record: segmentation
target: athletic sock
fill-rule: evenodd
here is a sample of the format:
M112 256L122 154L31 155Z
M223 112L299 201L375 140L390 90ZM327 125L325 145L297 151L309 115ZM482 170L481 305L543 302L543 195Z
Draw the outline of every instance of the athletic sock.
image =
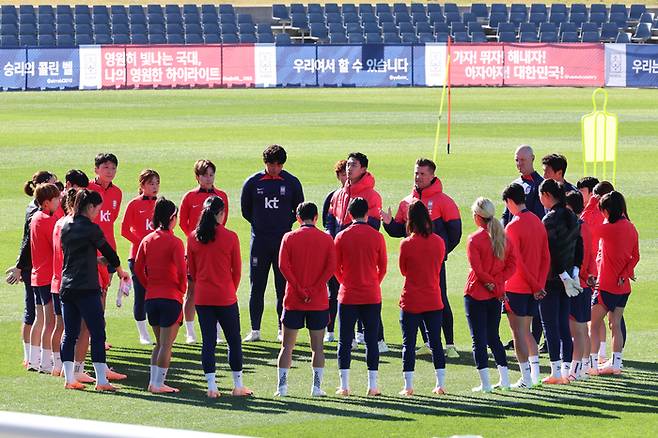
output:
M218 391L218 389L216 381L216 373L212 372L214 373L205 373L205 377L208 385L208 391Z
M501 387L505 388L509 388L510 387L509 374L509 370L507 366L499 366L501 365L497 366L500 377L500 383Z
M340 389L343 390L348 390L349 388L349 369L340 369L339 371L340 383Z
M371 389L376 389L377 387L377 383L378 371L376 370L368 370L368 388Z
M602 357L606 357L606 342L604 341L600 342L600 343L598 355Z
M107 367L106 363L94 362L93 361L94 372L95 370L96 381L98 385L106 385L110 383L107 379L106 372L108 368Z
M23 342L24 362L28 362L30 357L30 344L24 341Z
M589 356L585 356L587 357L583 357L581 363L581 371L580 369L581 374L586 374L587 372L590 368L590 360Z
M613 352L613 356L612 367L613 369L618 370L621 368L622 360L622 352Z
M74 362L74 370L75 374L80 374L84 372L84 361L82 362L76 362L78 361Z
M71 361L66 361L64 362L63 363L63 368L65 380L67 384L70 384L76 381L75 376L74 367L74 363Z
M532 386L531 370L530 363L528 362L520 362L519 365L520 371L522 376L522 380L525 386L528 387Z
M481 381L482 388L483 390L491 387L490 381L489 378L489 372L488 368L484 368L482 369L478 369L478 373Z
M38 369L40 364L39 358L40 356L40 346L30 345L29 367L34 369Z
M403 374L404 383L405 387L404 388L405 390L409 390L413 389L413 383L414 371L404 371Z
M561 367L561 377L565 379L568 378L569 374L569 371L570 363L566 362L562 362Z
M40 354L40 369L44 371L48 371L48 372L52 371L52 351L48 349L41 349Z
M148 332L147 326L147 322L148 321L145 320L141 321L136 321L137 326L140 339L150 339L150 336Z
M556 361L552 361L550 362L551 370L551 377L557 378L561 378L561 367L562 363L561 359Z
M241 388L245 385L243 385L242 376L242 370L238 371L234 371L233 370L232 375L234 386L236 388Z
M581 364L579 360L572 360L569 367L569 371L568 373L569 375L577 378L579 375L581 367Z
M313 374L313 380L312 389L314 388L319 390L321 387L323 378L324 368L318 367L314 367L312 368Z
M437 387L444 388L445 386L445 378L446 370L445 368L441 368L439 369L435 369L436 382L435 386Z
M529 360L531 376L532 384L535 385L539 383L540 373L540 368L539 357L535 355L536 356L529 356Z
M598 355L596 354L590 354L590 368L596 371L598 370Z
M150 365L150 373L149 386L151 387L155 387L156 385L157 378L156 377L157 371L157 367L154 365Z
M193 336L197 335L195 333L194 322L193 320L191 321L187 321L185 322L186 330L186 335L189 336Z
M278 389L279 393L284 394L287 392L288 382L288 376L289 368L278 368Z
M52 353L53 363L54 369L61 370L62 368L62 364L60 352L54 352Z

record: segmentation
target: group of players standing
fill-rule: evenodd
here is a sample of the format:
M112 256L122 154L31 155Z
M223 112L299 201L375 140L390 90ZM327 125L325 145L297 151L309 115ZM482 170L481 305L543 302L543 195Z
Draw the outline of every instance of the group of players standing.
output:
M90 182L82 170L69 170L63 186L51 172L38 172L24 188L34 199L27 208L23 240L17 264L7 271L9 283L25 282L26 298L23 334L25 368L65 376L65 388L82 389L95 380L84 372L84 361L90 344L97 391L117 390L109 381L127 378L107 366L104 310L107 291L115 271L121 282L117 306L133 281L135 318L141 343L151 344L147 320L155 336L148 390L155 393L179 391L165 383L174 341L184 319L188 343L196 342L194 319L197 315L202 336L202 363L210 397L219 397L215 372L215 347L225 333L235 396L253 394L242 382L242 342L258 342L269 270L273 268L279 320L278 396L286 396L293 351L299 329L309 328L312 353L312 396L327 395L321 388L325 363L323 344L335 340L334 323L339 321L338 360L340 383L337 394L350 395L349 374L352 349L365 342L369 396L381 395L378 383L379 352L387 350L381 316L381 283L386 274L388 257L380 225L391 236L400 238L399 268L404 280L400 301L404 387L400 394L412 396L418 330L430 351L436 374L435 394L445 394L445 358L458 356L453 337L453 318L447 295L445 260L461 239L462 225L457 205L444 191L433 161L421 158L415 162L413 192L401 201L396 214L383 208L366 155L357 152L338 162L334 169L341 186L327 196L321 213L314 203L305 202L300 180L283 169L288 156L282 147L274 144L263 151L264 169L245 180L241 196L241 215L251 224L250 267L250 333L241 341L237 293L242 267L238 235L225 227L229 210L228 196L214 186L216 167L210 160L198 160L193 169L199 186L185 194L179 207L159 194L160 175L149 168L139 174L139 193L126 207L120 233L131 243L129 265L132 275L122 269L116 250L114 227L123 195L113 183L119 160L112 154L99 154L95 160L95 179ZM481 382L473 391L532 387L541 384L564 384L594 374L621 374L621 354L626 337L623 313L639 256L637 233L629 218L623 196L608 182L585 176L575 188L565 181L566 159L557 153L543 157L544 179L533 169L534 154L529 146L520 146L514 155L521 176L502 192L506 208L501 224L490 199L478 198L470 209L477 231L468 237L466 252L470 267L463 298L473 343L473 354ZM506 356L499 334L501 307L508 316L522 378L511 384ZM543 329L550 358L551 376L539 379L538 341ZM607 315L612 329L613 356L609 363L597 364L606 332L603 320ZM491 349L501 378L493 387L489 380L487 347ZM178 222L187 239L186 245L172 233ZM316 227L320 214L326 233ZM442 329L446 343L445 354L441 338ZM291 232L295 220L301 226Z

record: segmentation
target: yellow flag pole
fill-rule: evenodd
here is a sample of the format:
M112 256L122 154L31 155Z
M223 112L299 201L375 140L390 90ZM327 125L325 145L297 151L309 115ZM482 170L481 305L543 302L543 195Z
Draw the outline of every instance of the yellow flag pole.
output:
M446 92L448 83L450 63L450 54L448 54L447 57L445 73L445 78L442 91L439 112L436 129L434 147L433 160L436 164L438 154L439 142L440 131L443 109Z

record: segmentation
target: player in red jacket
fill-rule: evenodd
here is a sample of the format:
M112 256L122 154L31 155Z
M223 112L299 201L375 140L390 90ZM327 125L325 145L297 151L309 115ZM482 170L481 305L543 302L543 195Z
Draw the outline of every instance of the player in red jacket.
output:
M515 251L511 243L507 238L501 223L495 218L495 209L493 203L485 198L478 198L472 206L473 218L478 230L469 236L466 249L470 269L465 287L464 296L466 314L473 342L473 354L480 378L481 384L473 389L474 392L489 392L493 389L489 380L487 346L491 349L498 367L500 380L496 387L503 389L510 389L507 361L505 351L499 336L499 326L501 315L501 304L505 296L505 283L513 274L516 266Z
M169 366L172 347L182 320L182 306L187 284L187 272L183 242L173 234L177 218L177 208L173 202L161 197L155 204L153 223L155 230L144 238L140 244L135 259L135 272L140 282L146 290L145 309L156 338L156 343L152 354L150 379L148 390L154 393L178 392L178 389L170 387L164 383Z
M621 368L623 345L623 339L621 327L621 319L631 291L630 281L635 279L634 269L640 258L639 251L638 234L636 228L629 220L624 197L621 193L614 191L603 196L600 201L599 207L606 220L599 229L598 236L600 240L597 261L599 292L592 308L591 323L591 342L594 347L590 351L591 374L612 374L621 374ZM597 358L600 326L607 313L612 329L613 355L611 363L599 369Z
M278 372L278 388L275 396L286 396L288 389L288 375L292 360L292 355L299 330L306 326L309 331L312 354L312 368L313 376L311 388L311 397L322 397L327 395L321 388L325 362L323 347L323 335L330 318L327 286L327 282L336 270L336 257L333 239L327 234L316 228L318 217L318 210L315 204L308 202L299 203L296 212L297 220L301 227L285 234L282 240L279 257L279 267L287 282L283 303L284 308L282 316L283 338L277 364Z
M180 218L179 225L187 237L196 229L203 210L204 201L211 196L217 196L221 198L224 203L224 217L221 225L226 225L229 213L228 195L223 191L218 189L214 186L216 171L216 166L211 160L201 159L196 162L194 166L194 174L199 186L187 192L183 197L180 206ZM196 343L196 335L194 327L195 310L194 289L194 283L188 279L188 286L184 304L184 314L186 333L186 343L191 344ZM221 341L220 334L220 326L217 324L217 342Z
M369 206L365 199L358 197L349 202L348 212L353 221L349 227L338 234L335 240L337 259L336 277L341 285L339 291L339 305L340 335L338 349L338 358L340 377L340 387L336 394L349 396L349 372L351 357L352 342L354 338L354 328L358 318L363 322L366 347L366 357L368 369L368 396L382 395L377 385L379 358L378 340L381 323L381 283L386 273L387 265L386 245L383 236L367 223Z
M154 231L153 224L153 213L160 185L160 176L155 170L145 169L139 174L139 194L128 203L124 215L121 226L121 235L131 243L128 261L132 276L134 295L133 315L137 325L140 343L144 345L151 345L152 341L147 330L146 315L144 308L145 292L144 288L135 274L134 264L138 247L144 237Z
M504 305L513 334L515 350L522 376L518 382L512 385L513 388L528 388L539 383L540 372L537 342L531 332L532 318L539 318L537 301L544 297L544 288L550 264L550 254L545 227L537 216L526 208L526 194L523 186L514 182L504 190L502 197L508 211L513 217L506 227L506 235L516 251L516 265L515 272L505 283L505 300Z
M442 314L444 309L439 279L446 251L444 240L434 233L430 213L422 201L415 201L408 206L407 232L409 236L400 243L399 268L405 279L399 305L401 309L400 322L402 328L403 342L402 350L404 387L400 395L409 396L413 395L413 379L415 364L417 331L421 322L425 325L432 355L436 378L436 383L432 393L445 394L445 358L441 341Z

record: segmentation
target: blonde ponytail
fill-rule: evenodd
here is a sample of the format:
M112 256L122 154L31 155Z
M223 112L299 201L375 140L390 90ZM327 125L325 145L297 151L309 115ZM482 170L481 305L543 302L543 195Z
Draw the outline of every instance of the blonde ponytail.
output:
M495 217L495 208L491 200L479 196L471 207L472 213L479 216L484 220L487 225L487 231L490 237L494 254L498 259L503 260L505 256L506 237L504 229L502 225Z

